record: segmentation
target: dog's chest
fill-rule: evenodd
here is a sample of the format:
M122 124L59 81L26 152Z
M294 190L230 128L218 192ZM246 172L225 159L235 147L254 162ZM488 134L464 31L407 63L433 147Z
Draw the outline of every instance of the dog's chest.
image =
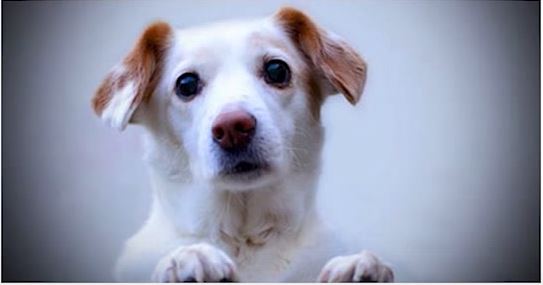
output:
M216 241L237 263L241 274L244 276L244 280L251 280L253 275L256 280L261 280L265 276L269 276L270 280L275 279L277 274L288 268L290 254L288 248L292 243L292 236L288 230L289 221L288 216L276 213L264 205L257 203L249 196L228 197L228 204L218 220L216 231Z
M255 252L277 239L281 238L285 231L285 227L288 223L288 218L273 212L264 205L254 203L254 199L250 195L244 194L233 194L227 193L224 198L222 208L223 209L218 217L215 230L219 241L227 246L231 249L234 256L243 256L243 252ZM215 222L210 221L211 225Z
M241 280L248 281L268 281L277 280L281 273L288 269L291 260L292 252L292 243L284 236L282 236L272 227L255 235L244 235L235 237L229 236L223 233L221 237L221 247L227 251L231 258L235 260Z

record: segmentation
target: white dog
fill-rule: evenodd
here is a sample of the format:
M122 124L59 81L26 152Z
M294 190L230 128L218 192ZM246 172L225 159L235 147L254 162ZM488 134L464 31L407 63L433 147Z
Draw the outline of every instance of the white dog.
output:
M141 125L145 130L145 158L150 167L154 197L151 214L142 229L129 240L117 264L116 275L119 280L171 282L182 281L393 281L392 270L371 253L365 251L352 255L335 257L340 251L339 245L320 223L315 206L316 187L323 137L323 129L320 122L320 108L327 95L342 93L351 104L356 104L362 94L366 73L366 65L360 56L340 38L318 27L303 13L292 8L283 8L270 17L253 21L229 22L191 29L175 30L165 23L155 23L147 28L123 62L112 70L99 88L93 100L94 111L110 126L122 130L129 123Z

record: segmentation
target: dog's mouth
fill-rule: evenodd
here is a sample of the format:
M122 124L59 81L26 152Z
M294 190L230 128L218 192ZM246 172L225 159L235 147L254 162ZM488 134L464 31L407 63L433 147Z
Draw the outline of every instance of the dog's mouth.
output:
M212 181L221 188L233 191L242 191L257 188L266 185L276 178L275 163L274 158L270 155L269 150L263 149L257 144L250 144L247 148L233 151L225 151L219 148L215 148L214 150L217 161L217 172Z
M226 167L220 172L221 176L230 176L228 177L239 176L250 175L253 177L259 176L262 172L266 171L269 167L266 163L260 162L244 161L240 161L235 163L230 166Z
M242 160L232 164L228 167L223 166L222 170L219 173L215 180L221 188L230 190L231 191L245 191L253 189L257 189L266 185L271 182L274 176L271 165L265 162Z
M242 161L237 164L229 171L230 173L228 174L238 174L245 173L258 170L260 167L258 164L245 161Z
M271 165L267 161L259 159L251 159L247 157L225 160L215 180L215 182L223 187L232 191L242 191L260 187L266 185L273 176L269 175L273 173Z

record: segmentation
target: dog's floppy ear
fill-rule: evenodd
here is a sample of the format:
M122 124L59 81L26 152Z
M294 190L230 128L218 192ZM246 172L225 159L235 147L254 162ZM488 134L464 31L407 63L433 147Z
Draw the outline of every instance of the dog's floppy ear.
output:
M309 60L313 67L319 69L322 74L333 88L332 92L337 93L342 93L351 104L356 104L360 98L362 94L365 82L367 69L364 61L353 48L336 36L331 35L317 26L311 19L299 10L289 7L283 7L274 16L275 19L295 44L301 53Z
M123 130L131 119L134 112L141 103L149 99L154 90L162 72L162 67L165 53L169 43L172 32L171 28L167 23L161 22L155 22L146 28L131 51L124 59L122 63L117 66L109 73L96 92L92 100L92 105L95 112L107 123L116 129Z

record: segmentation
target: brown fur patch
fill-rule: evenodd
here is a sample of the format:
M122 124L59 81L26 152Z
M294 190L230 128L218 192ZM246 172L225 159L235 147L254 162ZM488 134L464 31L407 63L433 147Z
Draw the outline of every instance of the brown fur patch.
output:
M146 28L144 32L140 37L132 51L127 55L123 61L121 70L112 70L101 84L92 100L92 105L96 114L100 115L106 107L115 91L120 89L129 81L135 82L136 86L136 94L131 104L137 106L143 101L147 101L152 94L162 74L162 70L165 52L169 45L169 40L172 33L172 29L167 23L161 22L155 22Z
M318 81L319 75L314 72L311 72L311 70L303 70L301 77L301 81L303 82L305 89L309 93L308 100L308 107L311 114L316 123L320 121L321 107L324 101L325 97L322 89Z
M288 7L284 7L275 14L275 19L278 22L305 57L313 68L319 69L322 74L338 92L342 93L351 104L356 104L361 96L364 87L366 76L366 65L363 59L349 45L342 41L331 38L327 33L319 28L310 18L300 11L296 9ZM313 82L308 84L313 87ZM317 97L317 100L323 101Z

